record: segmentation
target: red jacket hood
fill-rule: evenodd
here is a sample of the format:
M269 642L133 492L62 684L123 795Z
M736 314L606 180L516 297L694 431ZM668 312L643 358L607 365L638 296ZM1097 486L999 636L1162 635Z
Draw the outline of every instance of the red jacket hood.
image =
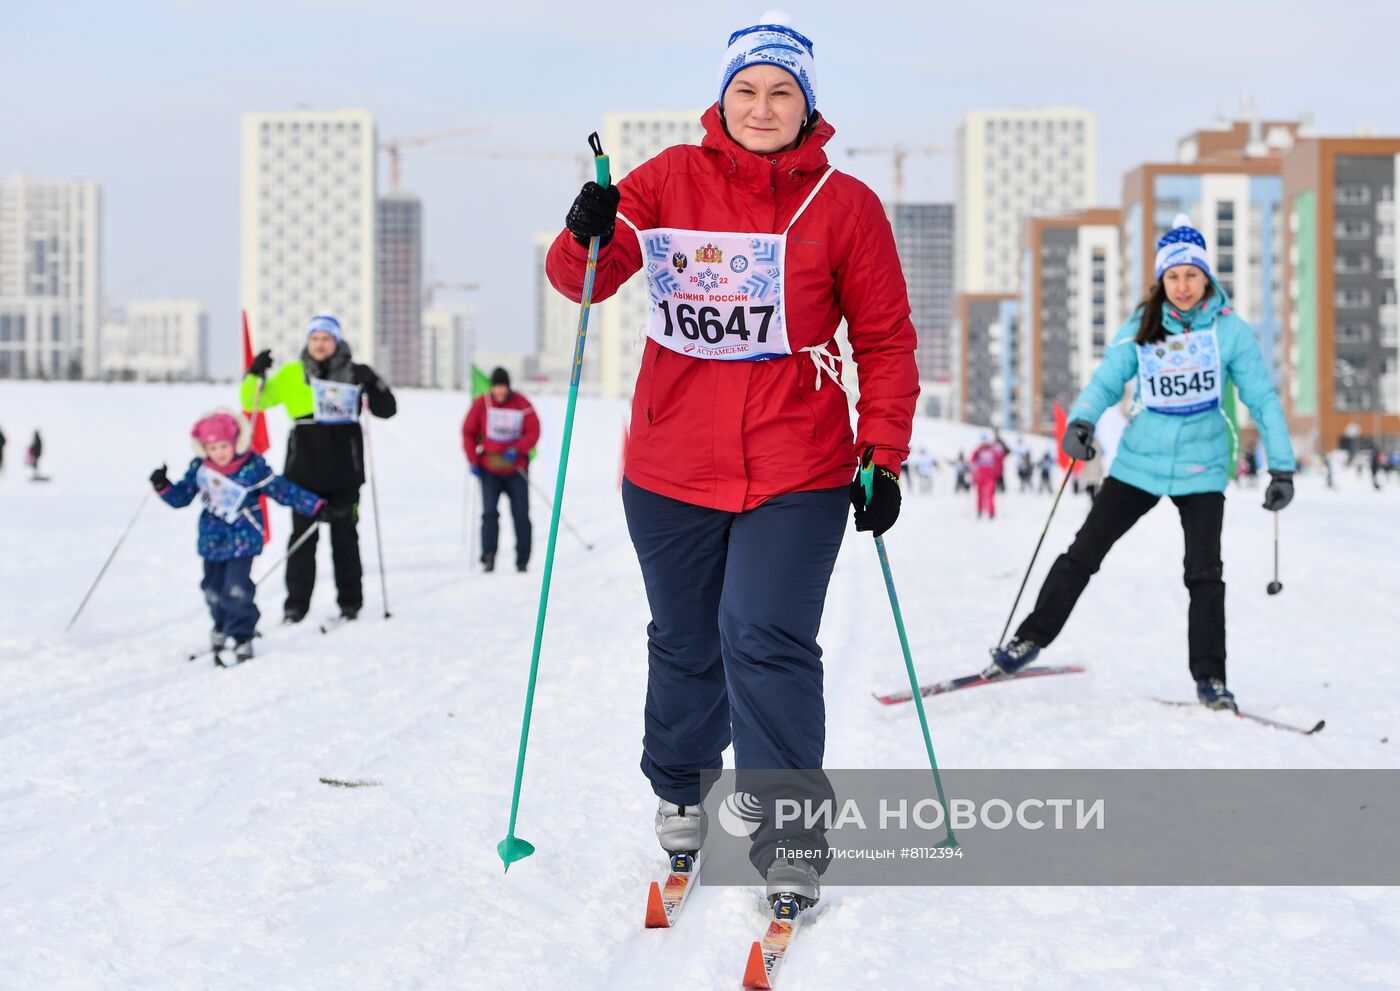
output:
M736 142L728 133L716 102L702 115L702 124L706 132L700 146L727 161L726 174L744 183L765 189L769 184L772 169L776 167L787 174L790 181L799 181L804 174L823 171L828 165L828 157L824 149L836 131L821 115L812 131L804 137L796 149L770 157L751 152Z

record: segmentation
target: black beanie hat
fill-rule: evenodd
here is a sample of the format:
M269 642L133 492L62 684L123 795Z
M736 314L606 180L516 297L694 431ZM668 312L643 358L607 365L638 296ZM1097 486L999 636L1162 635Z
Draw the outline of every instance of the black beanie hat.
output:
M491 374L491 386L499 385L510 386L510 380L508 372L502 367L496 367Z

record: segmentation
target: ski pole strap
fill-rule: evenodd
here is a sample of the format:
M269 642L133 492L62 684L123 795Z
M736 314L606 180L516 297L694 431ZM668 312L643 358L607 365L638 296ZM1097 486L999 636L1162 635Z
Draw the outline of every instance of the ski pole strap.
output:
M859 471L859 480L865 495L865 504L868 509L873 499L873 488L874 466L873 459L874 447L868 447L864 453Z

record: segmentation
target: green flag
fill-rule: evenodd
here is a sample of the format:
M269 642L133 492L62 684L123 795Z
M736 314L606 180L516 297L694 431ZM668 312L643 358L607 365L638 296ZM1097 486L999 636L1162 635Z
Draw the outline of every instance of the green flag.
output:
M480 369L473 363L471 367L472 386L471 390L473 400L490 391L491 386L490 377Z

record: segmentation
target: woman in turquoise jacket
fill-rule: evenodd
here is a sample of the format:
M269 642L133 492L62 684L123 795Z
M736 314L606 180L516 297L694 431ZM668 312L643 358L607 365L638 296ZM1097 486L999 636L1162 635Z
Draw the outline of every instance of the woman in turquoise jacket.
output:
M1094 425L1106 409L1119 401L1129 380L1138 380L1131 421L1122 436L1106 482L1070 548L1056 560L1041 589L1034 611L1020 624L1012 641L994 650L989 677L1020 671L1057 637L1079 597L1115 542L1165 495L1177 506L1185 535L1184 581L1189 591L1188 638L1190 668L1201 703L1216 709L1236 709L1235 698L1226 686L1224 591L1220 543L1233 428L1220 405L1231 381L1260 429L1272 479L1265 493L1264 509L1277 512L1292 500L1295 462L1284 414L1250 326L1231 310L1228 298L1211 274L1204 238L1179 214L1174 227L1158 242L1156 280L1144 304L1123 325L1105 351L1104 360L1072 408L1062 447L1071 458L1087 462L1095 457Z

